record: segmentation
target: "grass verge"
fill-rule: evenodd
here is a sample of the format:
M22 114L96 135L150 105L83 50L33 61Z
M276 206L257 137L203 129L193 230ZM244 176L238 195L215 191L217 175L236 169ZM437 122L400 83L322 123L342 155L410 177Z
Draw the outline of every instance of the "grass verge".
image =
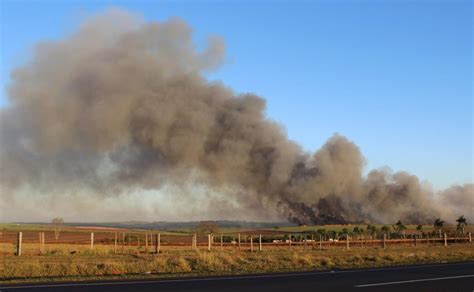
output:
M135 254L119 255L82 253L73 255L60 252L39 256L5 256L0 259L0 283L5 284L50 281L70 281L116 279L151 279L190 276L235 275L278 272L380 267L426 263L466 261L474 261L474 249L472 244L459 244L447 247L439 246L393 246L386 249L376 248L331 249L327 250L279 249L270 249L259 252L254 252L231 250L217 251L166 250L158 255L139 255Z

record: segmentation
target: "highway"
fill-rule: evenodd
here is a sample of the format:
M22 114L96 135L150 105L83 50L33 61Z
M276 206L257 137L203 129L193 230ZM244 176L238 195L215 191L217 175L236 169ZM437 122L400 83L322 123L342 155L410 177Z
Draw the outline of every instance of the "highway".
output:
M317 271L313 272L255 275L224 277L196 278L186 278L166 280L109 281L80 283L57 283L30 285L0 286L0 292L15 291L130 291L180 291L225 292L229 291L248 292L256 291L263 292L292 291L358 291L362 292L371 291L463 291L474 292L474 262L462 262L464 263L436 264L398 267L351 270Z

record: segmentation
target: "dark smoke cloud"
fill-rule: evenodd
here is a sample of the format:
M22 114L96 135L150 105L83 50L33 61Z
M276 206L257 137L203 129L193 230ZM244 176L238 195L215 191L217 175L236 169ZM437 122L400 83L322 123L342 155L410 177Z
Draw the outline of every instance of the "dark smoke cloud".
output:
M36 48L31 61L14 71L8 93L11 105L0 111L0 180L2 219L48 218L57 214L78 220L170 219L179 220L220 218L285 219L300 223L391 222L400 219L409 222L424 222L447 213L451 216L472 214L473 185L453 187L442 193L442 201L449 210L441 209L434 193L421 185L417 177L403 172L393 173L387 170L373 170L365 177L363 173L365 161L356 145L344 137L336 134L316 153L308 154L288 138L282 128L265 116L265 100L253 94L237 94L220 83L207 82L202 73L217 68L225 59L225 44L219 37L210 37L206 49L198 52L192 38L192 29L180 19L148 23L135 16L119 10L110 10L105 13L88 20L66 39L40 43Z

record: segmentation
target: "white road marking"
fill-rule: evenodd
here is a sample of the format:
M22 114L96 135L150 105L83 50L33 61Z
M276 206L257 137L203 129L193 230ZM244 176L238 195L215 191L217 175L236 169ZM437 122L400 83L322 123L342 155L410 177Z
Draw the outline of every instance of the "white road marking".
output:
M255 275L247 276L231 276L225 277L203 278L174 279L166 280L151 280L133 281L99 282L88 282L84 283L78 282L73 283L57 284L29 285L5 287L0 287L0 291L6 290L19 289L49 288L60 287L96 286L121 285L149 284L154 283L165 283L188 282L216 281L225 280L259 279L287 277L333 274L354 273L366 272L381 271L414 269L422 267L458 266L468 265L472 265L472 262L463 262L465 263L441 264L424 265L404 266L398 266L381 268L377 268L357 270L343 270L323 272L318 271L286 274Z
M435 281L451 279L455 279L464 278L474 277L474 273L473 275L466 275L454 276L446 277L432 278L418 279L401 281L387 282L382 283L366 284L353 286L356 287L360 288L367 287L379 286L390 285L394 285L408 283L420 282Z

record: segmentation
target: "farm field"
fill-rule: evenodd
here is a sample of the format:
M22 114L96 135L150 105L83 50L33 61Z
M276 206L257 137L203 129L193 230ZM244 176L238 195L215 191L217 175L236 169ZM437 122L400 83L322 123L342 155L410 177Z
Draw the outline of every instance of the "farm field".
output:
M76 280L138 278L151 278L277 272L374 267L421 263L467 261L474 261L474 246L467 235L473 229L469 226L464 237L454 235L452 226L446 226L442 232L450 235L445 240L432 230L420 233L409 225L403 237L383 239L382 235L352 234L348 237L339 234L333 239L328 236L320 237L314 232L321 229L342 231L344 228L352 230L357 225L286 227L256 230L242 229L221 230L212 237L202 233L194 238L194 232L145 230L90 227L76 227L64 226L57 239L54 235L54 229L49 225L28 225L2 225L0 241L0 279L2 283L32 282L58 280ZM22 233L21 256L17 256L18 232ZM41 243L40 233L44 233L44 244Z

